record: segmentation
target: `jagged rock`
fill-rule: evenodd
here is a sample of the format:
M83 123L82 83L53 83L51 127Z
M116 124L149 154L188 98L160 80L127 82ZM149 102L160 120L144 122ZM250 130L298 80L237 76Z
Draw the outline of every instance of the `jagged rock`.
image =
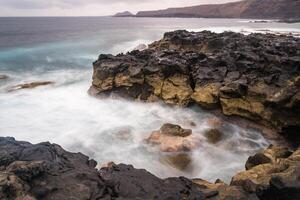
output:
M262 153L271 159L268 163L258 164L261 162L256 162L253 167L249 170L242 172L233 178L231 185L228 185L219 180L215 184L199 179L190 180L185 177L161 179L142 169L136 169L129 165L109 163L98 171L95 168L97 163L80 153L71 153L64 150L58 145L47 143L42 143L34 145L27 142L16 141L14 138L6 138L0 137L0 199L7 200L37 200L41 199L50 200L56 199L73 200L100 200L104 199L129 200L151 199L164 200L168 199L213 200L275 200L298 200L300 193L300 149L292 153L285 148L277 147L270 147Z
M21 84L14 86L9 89L10 92L19 90L24 89L33 89L37 87L49 85L54 84L54 82L49 81L45 81L43 82L33 82L29 83Z
M21 142L17 141L12 138L4 138L0 137L0 156L1 160L6 160L5 162L1 162L0 179L0 195L1 199L26 199L30 200L39 199L72 199L76 200L89 199L95 199L102 196L105 188L103 182L100 178L96 169L95 170L96 162L79 153L76 154L67 152L57 145L53 145L49 143L42 143L35 145L25 142Z
M201 140L195 135L193 135L191 130L187 129L182 129L180 126L171 124L166 124L161 127L159 131L154 131L145 141L149 144L156 146L158 145L160 150L164 152L173 152L190 151L194 149L198 148L201 143Z
M299 182L300 174L300 151L298 150L293 153L289 151L285 148L271 146L266 150L261 153L259 153L254 156L249 158L246 165L248 169L247 171L241 172L236 175L232 178L231 185L242 186L244 190L250 193L256 193L262 199L290 199L297 200L300 194L300 186Z
M100 174L107 188L108 193L107 196L112 198L128 200L151 199L157 199L161 200L170 199L181 199L202 200L206 199L211 195L211 191L207 191L199 187L191 181L183 177L177 178L160 179L151 174L145 170L141 169L134 169L133 166L121 164L107 168L103 168L100 170Z
M95 95L118 95L123 97L146 101L156 101L160 99L169 104L184 106L194 102L205 108L221 108L225 115L237 115L272 126L289 135L294 129L298 130L300 126L300 55L299 51L300 39L288 36L265 34L254 34L246 35L230 32L226 32L219 34L207 31L199 32L175 31L166 33L162 39L149 45L148 49L141 51L134 51L116 56L108 55L100 55L98 60L94 64L93 84L90 91Z
M239 186L232 186L228 185L223 182L219 180L216 181L216 183L211 183L207 181L200 179L193 179L192 181L197 184L202 188L209 189L207 190L217 191L217 195L211 197L208 199L217 200L258 200L257 196L254 194L250 194L243 190L243 188Z

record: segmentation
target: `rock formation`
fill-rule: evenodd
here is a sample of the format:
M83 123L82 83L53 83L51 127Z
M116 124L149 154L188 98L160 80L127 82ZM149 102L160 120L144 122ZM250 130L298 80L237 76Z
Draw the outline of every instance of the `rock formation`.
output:
M164 152L175 152L190 151L197 148L201 144L200 139L196 136L192 134L192 130L186 129L184 129L177 125L169 124L164 124L160 129L159 131L154 131L146 141L147 143L155 146L158 145L160 150Z
M25 89L32 89L42 86L51 85L55 83L51 81L40 81L38 82L34 82L21 84L14 86L9 89L9 92Z
M271 147L263 152L249 158L246 165L248 170L240 173L234 176L230 185L226 184L218 179L215 184L199 179L190 180L183 177L175 178L159 179L145 170L141 169L136 169L132 166L123 164L117 165L112 163L99 170L95 169L97 162L80 153L71 153L66 151L56 144L44 143L33 145L27 142L16 141L14 138L6 138L0 137L0 199L7 200L36 200L40 199L47 200L59 199L70 200L129 200L152 199L164 200L168 199L207 200L224 200L228 199L237 200L275 200L297 200L300 196L300 150L293 152L281 147Z
M137 13L136 17L195 17L218 18L238 18L271 19L300 19L300 2L297 0L246 0L242 1L234 2L229 3L193 6L180 8L171 8L163 10L151 11L142 11Z
M98 60L94 64L93 84L89 91L94 95L99 96L114 95L144 101L156 101L160 99L169 104L184 106L195 103L204 108L211 109L220 107L225 115L235 115L247 118L275 128L287 134L296 143L295 136L300 129L300 39L288 36L277 36L269 34L254 34L246 35L230 32L218 34L206 31L200 32L174 31L165 34L162 40L150 44L148 49L141 51L133 51L126 54L112 55L100 55Z
M127 11L123 11L125 12L120 12L115 14L114 17L129 17L134 16L131 12Z

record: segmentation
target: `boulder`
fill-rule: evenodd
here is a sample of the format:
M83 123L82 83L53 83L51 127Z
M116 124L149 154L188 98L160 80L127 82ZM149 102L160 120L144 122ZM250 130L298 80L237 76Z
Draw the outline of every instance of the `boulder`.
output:
M180 154L171 155L167 155L163 157L163 161L164 161L171 166L181 171L184 171L188 170L191 165L192 161L191 157L188 154L184 153L178 153Z
M147 143L154 146L158 146L161 151L164 152L175 152L190 151L195 149L198 148L201 143L201 141L197 136L193 135L191 130L187 129L184 129L177 125L169 124L164 124L158 131L154 131L150 136L150 137L145 140L146 142Z
M221 141L223 137L223 133L219 130L214 128L213 129L209 129L205 131L204 135L209 143L215 144Z

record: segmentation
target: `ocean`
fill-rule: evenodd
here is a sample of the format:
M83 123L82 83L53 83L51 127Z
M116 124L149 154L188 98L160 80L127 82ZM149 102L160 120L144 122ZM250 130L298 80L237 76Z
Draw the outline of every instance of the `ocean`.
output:
M202 134L209 126L204 120L214 116L198 108L190 109L169 107L159 103L146 103L130 102L125 100L107 99L100 100L89 96L87 90L91 84L92 70L92 62L96 60L99 54L115 54L130 51L140 44L148 44L161 38L164 32L181 29L193 31L210 30L215 32L230 31L242 32L246 34L253 32L265 32L300 35L300 24L289 24L272 22L265 23L242 19L190 19L168 18L123 18L101 17L51 17L29 18L0 18L0 73L10 76L5 80L0 80L0 136L9 136L35 143L47 141L57 143L69 151L84 153L97 161L100 165L110 161L132 164L138 168L144 168L160 177L179 176L196 177L214 181L217 177L229 182L231 176L244 168L244 164L248 156L271 144L260 134L259 130L246 129L230 124L224 132L226 139L217 145L212 145L206 142ZM199 149L189 154L192 159L191 167L187 170L181 171L171 166L163 160L164 155L156 150L148 147L143 141L155 130L159 129L161 125L168 122L178 124L186 128L191 128L195 134L199 134L203 139L203 143ZM16 85L36 81L51 81L56 84L38 88L9 92L10 87ZM120 135L121 131L128 133L125 139ZM191 121L197 123L196 127L191 126Z

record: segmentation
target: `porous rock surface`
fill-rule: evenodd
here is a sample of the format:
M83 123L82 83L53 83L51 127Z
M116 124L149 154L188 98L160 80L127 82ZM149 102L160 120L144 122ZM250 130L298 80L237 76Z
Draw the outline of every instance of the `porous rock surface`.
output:
M69 200L142 200L150 200L154 199L161 200L204 200L208 199L217 200L224 200L228 199L237 200L255 200L259 199L264 200L297 200L300 196L300 150L292 152L285 148L279 147L272 147L250 158L247 162L248 170L240 173L234 176L230 185L226 184L219 180L214 183L210 183L204 180L198 179L191 180L183 177L175 178L160 179L143 169L136 169L130 165L121 164L117 165L112 163L99 170L95 169L97 162L80 153L71 153L66 151L56 144L51 144L47 142L34 145L27 142L17 141L13 138L7 137L0 137L0 200L35 200L39 199L48 200L54 200L58 199ZM262 155L270 159L261 159Z
M199 32L176 31L166 33L162 39L149 45L148 49L141 51L133 51L126 54L112 55L100 55L98 59L94 64L93 82L89 93L96 96L113 95L145 101L156 101L160 99L169 104L184 106L195 103L204 108L221 108L225 115L236 115L267 124L291 135L296 134L300 128L300 39L289 36L279 36L268 34L254 34L246 35L230 32L226 32L219 34L207 31Z

